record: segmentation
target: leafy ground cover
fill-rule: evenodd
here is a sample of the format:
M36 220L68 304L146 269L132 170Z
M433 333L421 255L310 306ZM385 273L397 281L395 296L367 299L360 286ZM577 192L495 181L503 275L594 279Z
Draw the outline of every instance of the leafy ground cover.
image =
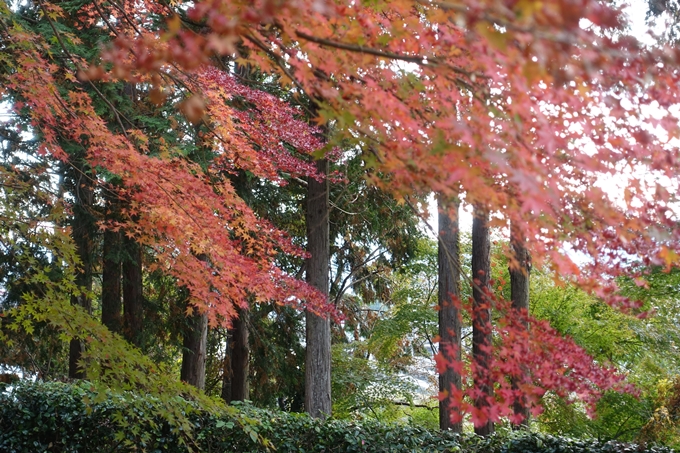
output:
M193 426L192 434L162 421L154 400L130 393L110 393L103 399L84 382L75 384L37 382L7 386L0 397L0 452L116 452L120 451L183 452L193 451L212 452L368 452L553 453L569 453L642 452L671 453L671 448L567 438L518 431L498 434L484 438L472 435L463 435L402 425L369 422L330 420L323 422L304 415L259 409L243 403L220 414L212 414L198 410L188 401L184 404Z

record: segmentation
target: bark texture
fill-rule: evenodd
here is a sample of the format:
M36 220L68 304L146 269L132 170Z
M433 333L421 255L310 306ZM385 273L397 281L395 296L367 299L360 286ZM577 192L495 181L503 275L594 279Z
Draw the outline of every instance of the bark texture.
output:
M221 398L227 403L232 402L232 394L231 389L232 377L231 354L232 354L231 347L231 340L227 336L226 345L225 356L223 361L222 378Z
M249 332L248 321L249 317L248 310L238 309L239 316L232 321L232 326L229 330L227 349L227 353L225 359L222 393L222 398L228 403L234 401L243 401L249 399L249 384L248 380L249 374L250 349L249 344Z
M307 311L306 316L306 354L305 377L305 409L313 418L325 418L331 414L331 361L330 320ZM329 187L326 177L321 182L309 177L308 187L306 217L309 257L307 264L306 278L308 282L328 297L329 289ZM324 159L317 161L317 168L322 175L328 175L328 161Z
M140 246L133 238L123 236L123 245L127 256L122 262L123 285L124 327L123 331L125 338L131 343L138 347L142 347L143 311L143 291L142 268L142 250Z
M120 232L107 229L103 235L102 268L102 294L101 298L102 308L102 323L111 331L115 333L122 333L123 324L121 284L122 271L121 270L121 254L122 240ZM111 212L115 209L114 204L107 200L107 210Z
M511 265L509 270L511 283L511 290L512 308L519 311L522 310L528 312L529 308L530 294L530 257L525 242L525 238L520 228L515 225L511 225L511 247L516 265ZM525 397L513 403L513 408L514 414L520 416L523 420L521 425L528 426L528 422L530 414ZM519 381L524 380L515 378L512 381L513 389L517 390ZM528 330L528 326L525 321L524 326ZM525 367L522 367L523 372Z
M187 326L185 330L183 342L183 355L181 371L181 380L201 390L205 388L205 375L207 348L208 318L207 313L196 313L187 318Z
M438 289L440 353L447 361L461 361L460 339L461 335L461 321L459 309L460 293L460 255L458 213L459 209L459 202L455 200L448 202L439 197L439 214L438 231L439 235L438 252L438 276L439 284ZM440 429L462 432L462 423L452 423L451 418L452 412L447 398L439 401L439 411ZM449 367L445 372L439 375L439 391L444 394L448 394L452 388L461 389L461 376ZM448 347L454 348L453 353L449 353Z
M490 303L486 295L489 290L490 272L490 235L488 225L488 213L483 209L475 208L472 229L472 261L471 266L474 285L473 290L473 360L476 370L474 374L474 386L481 390L482 395L474 400L474 404L477 409L483 409L489 405L488 398L492 396L493 386L489 374L491 339L492 329L491 331ZM475 434L485 436L494 432L494 422L488 421L483 425L475 428Z

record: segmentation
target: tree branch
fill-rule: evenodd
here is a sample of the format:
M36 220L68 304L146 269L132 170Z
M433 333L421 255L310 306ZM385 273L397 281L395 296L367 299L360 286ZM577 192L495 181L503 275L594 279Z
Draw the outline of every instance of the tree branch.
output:
M447 67L456 73L460 74L472 79L477 77L484 78L489 78L481 74L471 72L450 64L436 57L417 55L408 55L397 53L384 51L369 47L359 45L349 44L327 39L315 37L306 33L299 31L295 31L296 36L301 39L318 44L339 49L376 56L393 60L398 60L417 64L421 66L427 66L438 65ZM471 88L468 82L457 78L458 82L466 84L467 88Z

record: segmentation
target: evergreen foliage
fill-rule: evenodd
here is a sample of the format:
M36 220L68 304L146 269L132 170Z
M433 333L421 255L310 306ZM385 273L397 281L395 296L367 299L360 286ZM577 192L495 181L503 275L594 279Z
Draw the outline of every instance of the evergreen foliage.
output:
M672 453L670 448L591 440L582 440L525 432L507 432L484 438L426 429L412 426L380 423L375 421L357 422L334 420L323 422L306 416L254 408L248 404L239 404L235 412L213 415L195 410L194 405L185 401L181 404L190 415L193 430L190 435L174 430L155 415L156 399L131 393L109 393L105 400L95 400L96 393L91 391L87 382L77 384L24 382L14 387L7 388L0 396L0 451L11 453L31 451L40 452L112 452L135 451L179 453L190 451L213 452L275 452L284 453L330 452L413 453L439 452L480 453L614 453L631 452Z

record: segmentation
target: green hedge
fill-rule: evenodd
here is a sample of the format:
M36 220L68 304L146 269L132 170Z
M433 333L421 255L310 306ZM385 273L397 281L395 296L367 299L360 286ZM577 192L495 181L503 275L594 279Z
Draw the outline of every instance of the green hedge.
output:
M260 452L275 451L279 453L340 452L392 453L449 452L472 453L572 453L673 452L666 447L641 447L631 444L605 443L592 440L580 440L520 432L486 438L464 436L399 425L388 425L375 422L353 422L333 420L322 423L303 415L261 410L248 405L240 405L235 413L216 416L196 411L190 403L183 403L194 428L191 439L179 429L171 427L160 414L162 410L153 400L129 394L98 395L86 382L75 385L59 383L21 383L0 394L0 452L67 452L98 453L128 451L169 452Z

